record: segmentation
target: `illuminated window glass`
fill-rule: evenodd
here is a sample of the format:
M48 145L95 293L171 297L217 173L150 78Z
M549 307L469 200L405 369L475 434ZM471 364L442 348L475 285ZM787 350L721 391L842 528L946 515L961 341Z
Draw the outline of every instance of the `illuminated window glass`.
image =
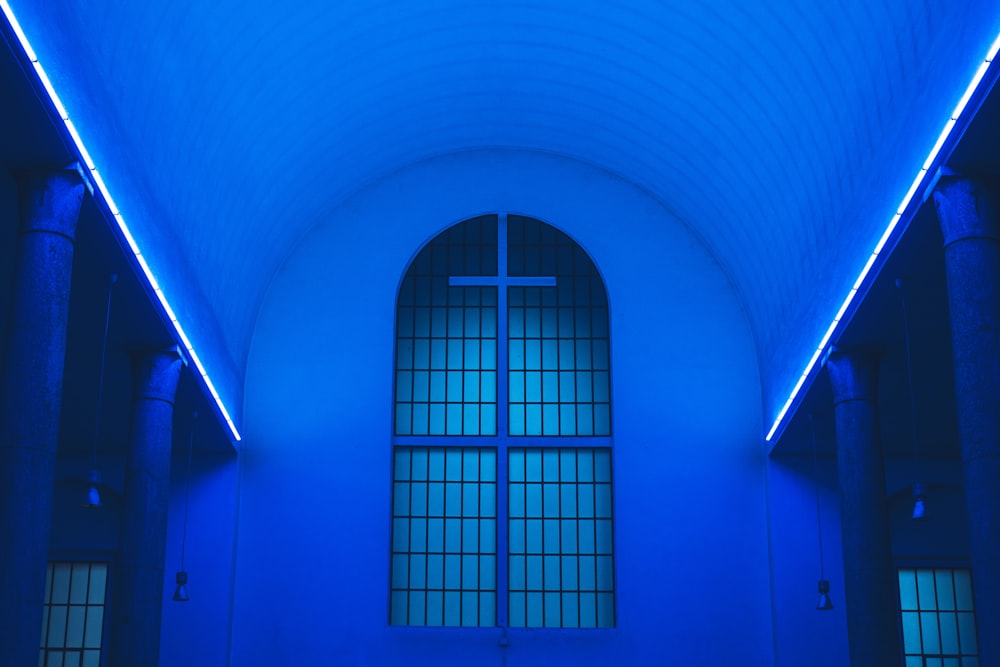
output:
M448 448L398 447L395 451L394 462L391 623L403 625L456 626L495 626L496 591L496 450L453 447Z
M611 463L610 450L571 449L567 448L513 449L509 451L509 624L513 627L614 627L614 581L612 524Z
M108 568L107 563L69 562L50 562L47 571L39 665L43 667L100 667Z
M532 276L556 278L551 286L510 286L508 291L509 311L509 433L513 436L576 436L607 436L611 435L608 311L605 289L593 263L584 251L566 235L539 221L519 216L508 216L508 268L511 277Z
M403 278L397 300L392 518L389 617L392 625L599 628L615 626L612 490L610 343L607 298L604 284L586 252L556 228L528 217L501 214L476 217L442 232L418 253Z
M450 286L449 276L497 276L497 216L484 216L457 225L438 236L419 253L408 270L400 287L397 310L396 389L395 434L400 435L496 435L497 287Z
M978 652L970 570L961 568L900 568L898 572L905 667L979 667Z

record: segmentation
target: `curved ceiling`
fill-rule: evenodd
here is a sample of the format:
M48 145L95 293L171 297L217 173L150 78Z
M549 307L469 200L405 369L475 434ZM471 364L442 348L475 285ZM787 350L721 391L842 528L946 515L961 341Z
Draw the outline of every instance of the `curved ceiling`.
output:
M1000 4L979 0L960 3L868 0L745 3L734 0L682 1L358 1L298 0L276 10L276 3L228 0L143 3L120 0L10 0L166 291L180 292L178 312L197 321L201 336L224 343L214 354L232 378L228 392L236 401L259 303L275 270L307 230L330 219L347 196L405 166L449 152L489 148L550 152L596 165L646 189L705 242L743 300L758 347L769 421L784 399L1000 27Z

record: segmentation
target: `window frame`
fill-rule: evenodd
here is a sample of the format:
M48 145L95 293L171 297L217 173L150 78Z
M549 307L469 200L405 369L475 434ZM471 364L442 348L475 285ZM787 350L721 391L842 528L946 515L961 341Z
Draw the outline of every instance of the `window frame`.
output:
M964 662L961 658L974 658L979 661L978 643L979 639L979 629L974 600L975 583L972 579L972 568L967 559L959 558L922 559L918 558L901 558L894 561L894 578L893 585L895 592L895 601L899 635L898 642L901 664L906 665L906 657L918 658L922 664L926 664L926 658L940 658L943 664L944 658L956 657L960 664ZM902 609L902 597L900 587L900 570L929 570L935 573L935 579L939 571L951 571L953 577L956 570L963 570L968 572L970 579L970 591L973 596L973 607L971 611L973 615L973 627L976 638L977 651L974 655L959 653L957 657L950 654L944 654L943 650L937 654L928 654L923 651L919 654L907 653L905 640L903 618L903 612L924 611L922 610ZM935 600L935 608L929 611L936 614L942 613ZM921 648L923 648L923 640L921 636ZM940 627L938 631L940 641Z
M103 550L87 551L72 551L53 551L48 554L47 563L47 572L50 565L57 563L79 564L83 563L91 565L102 564L106 566L102 627L100 642L100 667L106 667L108 659L112 604L111 597L114 583L116 560L116 552ZM47 646L42 646L40 636L40 662L47 658ZM46 598L43 602L43 610L50 604ZM47 628L47 619L43 619L43 626ZM46 589L49 584L47 580Z
M405 631L480 631L498 627L508 631L613 632L618 628L618 562L615 546L616 467L613 440L614 411L610 303L607 285L591 255L574 239L566 235L589 259L600 282L607 310L609 435L510 435L509 412L509 288L522 286L555 287L557 276L544 285L531 282L520 276L506 276L506 282L498 275L508 271L507 240L500 241L507 233L507 215L515 215L537 221L565 234L557 227L534 216L502 211L466 217L437 232L421 245L407 263L394 293L391 420L390 433L390 465L394 469L396 449L402 447L493 449L496 455L496 593L495 626L416 625L392 623L392 521L389 522L389 552L386 618L390 627ZM497 276L472 277L455 281L449 275L449 286L496 286L496 302L496 435L396 435L396 426L398 342L400 295L405 277L421 253L440 235L465 222L487 216L497 216ZM591 627L509 626L509 565L511 556L509 548L510 511L508 494L510 485L509 462L511 449L576 449L608 450L610 460L612 588L612 625ZM393 504L394 470L390 470L389 497Z

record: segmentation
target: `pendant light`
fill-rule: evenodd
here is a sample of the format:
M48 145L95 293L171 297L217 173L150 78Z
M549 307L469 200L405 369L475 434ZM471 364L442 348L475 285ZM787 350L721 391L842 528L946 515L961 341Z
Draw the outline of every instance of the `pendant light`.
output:
M117 280L117 275L113 273L109 277L109 282L107 290L105 325L103 334L95 424L92 452L92 463L87 493L83 506L87 508L99 508L103 505L99 489L100 477L97 462L100 426L103 398L107 342L108 338L113 287Z
M186 538L189 511L193 453L193 443L195 427L198 419L198 412L194 411L192 415L192 422L189 439L188 463L185 484L185 495L181 550L181 568L175 575L176 588L172 600L179 602L188 602L190 598L187 591L188 573L185 566Z
M903 280L897 277L895 284L899 291L903 322L906 360L907 380L910 402L912 446L913 456L915 463L919 463L919 453L917 441L917 417L916 406L912 375L912 359L910 337L910 331ZM921 521L927 519L925 502L926 498L926 489L924 484L918 482L913 485L913 506L911 518L916 521Z
M825 576L825 565L824 565L820 493L817 436L815 422L812 412L807 416L811 425L814 463L814 483L815 489L818 547L820 570L820 578L818 582L818 598L816 610L827 611L834 609L830 594L830 585Z

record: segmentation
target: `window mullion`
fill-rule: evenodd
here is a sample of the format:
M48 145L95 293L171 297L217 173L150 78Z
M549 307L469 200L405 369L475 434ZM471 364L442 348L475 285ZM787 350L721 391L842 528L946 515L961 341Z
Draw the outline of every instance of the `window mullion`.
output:
M498 224L497 349L497 466L497 520L496 524L497 536L497 622L500 627L508 627L508 558L508 468L507 443L509 427L508 408L508 361L507 254L507 214L500 214Z

